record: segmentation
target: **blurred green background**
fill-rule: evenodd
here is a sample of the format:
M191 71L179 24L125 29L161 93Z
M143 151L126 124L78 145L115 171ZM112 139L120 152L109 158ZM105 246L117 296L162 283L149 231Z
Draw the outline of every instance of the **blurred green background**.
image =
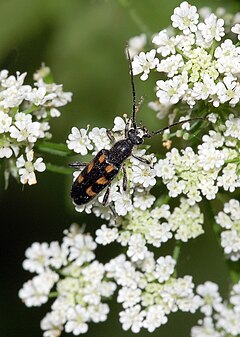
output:
M32 84L32 75L42 62L51 67L56 83L63 83L65 91L73 91L73 101L62 110L62 117L53 121L52 125L53 141L64 143L72 126L84 127L88 124L101 127L111 127L115 116L131 111L131 92L128 65L124 55L124 47L128 39L143 32L133 18L135 12L151 32L157 32L169 24L172 11L182 1L164 0L118 0L8 0L0 0L0 59L1 69L6 68L13 74L17 70L28 73L27 81ZM1 217L0 236L0 337L37 337L42 335L39 326L40 320L48 310L48 305L38 308L27 309L18 298L17 294L23 283L29 279L31 275L23 271L21 266L25 249L35 241L52 241L61 239L63 229L68 227L73 222L86 223L89 231L94 232L99 223L94 217L76 213L69 198L69 191L71 183L71 177L46 172L38 175L38 185L24 188L11 179L8 191L4 191L2 177L0 192ZM222 291L226 293L227 275L224 263L221 258L221 253L209 227L206 222L207 236L201 237L184 246L179 268L179 275L191 273L197 283L203 282L207 279L220 282ZM198 318L189 314L176 314L169 317L169 323L151 335L144 330L139 336L180 337L187 337L192 325L196 324ZM134 335L130 332L123 332L118 321L118 313L120 306L112 304L112 310L108 321L97 325L91 324L86 337L106 336L127 337ZM191 1L195 6L227 7L233 13L240 10L240 5L238 0L220 1ZM138 98L144 94L146 102L153 98L153 80L145 83L136 80ZM145 102L139 116L147 126L157 128L154 113L149 111ZM109 248L98 249L98 259L105 260L110 259ZM69 163L61 158L51 158L51 162L65 165Z

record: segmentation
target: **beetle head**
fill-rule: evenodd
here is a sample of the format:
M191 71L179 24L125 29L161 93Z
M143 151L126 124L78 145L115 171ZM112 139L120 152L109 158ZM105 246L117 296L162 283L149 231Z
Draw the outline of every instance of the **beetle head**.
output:
M147 128L140 126L141 127L133 128L129 129L128 133L128 137L130 141L131 141L133 145L139 145L143 143L144 142L144 138L150 138L151 136Z

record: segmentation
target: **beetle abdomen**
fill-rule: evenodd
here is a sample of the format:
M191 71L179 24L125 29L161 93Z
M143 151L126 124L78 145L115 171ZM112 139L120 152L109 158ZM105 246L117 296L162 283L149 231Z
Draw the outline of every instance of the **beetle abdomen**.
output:
M109 162L108 157L109 151L104 149L99 151L95 158L86 166L73 183L71 191L71 196L75 204L80 205L86 204L102 191L105 187L109 185L112 180L118 173L120 169L121 165L118 167Z

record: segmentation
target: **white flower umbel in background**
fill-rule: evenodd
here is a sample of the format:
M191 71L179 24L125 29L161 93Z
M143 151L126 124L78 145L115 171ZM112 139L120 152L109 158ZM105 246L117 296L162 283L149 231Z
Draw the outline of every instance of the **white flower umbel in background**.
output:
M62 91L62 85L54 84L51 78L50 69L44 66L34 74L34 78L35 82L33 87L29 85L24 84L26 73L21 74L17 72L16 76L9 75L7 70L0 71L0 166L4 167L4 174L6 181L13 172L18 172L13 176L19 179L22 184L27 184L31 185L37 182L34 171L42 172L46 168L42 158L38 158L38 151L37 146L40 141L51 139L50 126L49 122L51 118L60 116L59 107L63 106L71 101L71 93ZM25 156L27 156L27 160L24 160Z
M211 12L210 9L198 12L196 7L184 1L174 10L174 14L171 16L172 26L162 30L158 33L154 35L152 41L155 48L148 52L141 52L134 57L132 64L135 75L143 73L140 78L145 81L148 77L150 72L154 70L160 73L161 77L156 84L156 94L160 103L166 106L180 102L186 102L191 108L196 106L196 110L201 111L201 101L203 100L213 106L216 107L227 102L233 107L240 101L240 85L239 81L240 73L240 49L237 44L240 34L239 15L231 15L217 10L216 14ZM220 13L221 17L217 17ZM163 74L165 78L162 79Z
M203 319L199 320L199 325L192 328L191 333L191 337L203 337L207 336L211 337L232 336L239 336L240 332L240 308L239 304L240 296L240 282L234 284L231 290L230 295L228 301L222 299L218 291L218 287L215 283L207 281L202 285L197 286L197 293L201 296L200 309L205 315Z
M238 261L240 258L240 202L232 198L229 202L225 203L223 211L219 212L216 218L216 222L221 226L223 230L221 233L221 244L224 249L224 252L229 259L233 261Z
M44 336L59 336L63 331L77 335L87 332L89 322L93 322L98 323L106 320L109 310L109 306L102 302L111 297L116 288L116 284L106 278L106 267L101 263L96 260L94 252L96 245L92 238L89 234L83 234L77 225L73 224L65 234L61 245L57 242L45 243L40 244L36 242L26 251L26 259L23 263L23 267L28 271L38 273L33 278L25 283L19 292L19 296L28 307L39 306L51 299L54 299L51 305L51 310L43 319L41 323L41 327L44 332Z

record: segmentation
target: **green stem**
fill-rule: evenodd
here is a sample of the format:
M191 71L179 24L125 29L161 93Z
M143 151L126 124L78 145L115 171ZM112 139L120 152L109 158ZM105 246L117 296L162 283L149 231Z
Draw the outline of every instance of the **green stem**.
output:
M240 161L240 159L237 157L233 159L226 160L225 163L239 163Z
M38 107L34 105L33 106L23 111L23 113L27 114L31 113L36 110L38 109Z
M51 172L62 174L68 175L72 173L73 171L73 170L67 167L55 165L50 163L47 163L46 166L47 170Z
M76 154L72 151L68 149L67 145L63 144L59 144L48 142L38 142L36 145L37 150L40 152L48 153L54 155L65 157L68 156L74 155Z
M58 292L56 291L54 292L50 292L48 296L50 298L56 298L58 296Z
M176 241L176 242L173 252L173 257L177 263L180 254L181 244L181 242L180 241Z
M118 0L118 2L128 13L133 22L135 23L142 32L144 32L150 37L152 36L152 32L151 31L148 27L143 21L137 13L135 9L132 7L131 6L128 0Z
M175 248L174 246L173 255L172 253L173 258L176 262L177 265L177 263L180 255L181 247L181 243L180 241L176 241ZM177 270L176 268L173 274L174 277L177 277Z

